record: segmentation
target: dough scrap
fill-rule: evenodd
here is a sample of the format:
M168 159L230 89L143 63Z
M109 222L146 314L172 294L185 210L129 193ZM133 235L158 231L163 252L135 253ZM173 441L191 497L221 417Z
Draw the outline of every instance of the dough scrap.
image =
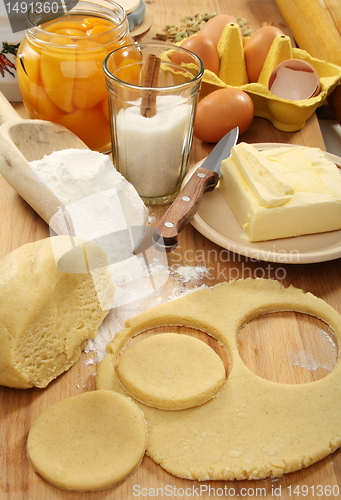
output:
M48 408L34 422L29 433L27 443L27 452L32 466L45 480L62 489L78 491L92 491L112 487L133 473L140 464L144 456L147 442L147 430L144 415L131 399L111 391L91 391L61 401Z
M79 357L87 338L95 338L99 327L108 311L102 308L101 303L112 304L114 292L112 281L105 267L108 263L105 252L97 245L77 239L70 240L69 236L57 236L21 246L0 260L0 385L18 388L43 387L73 365ZM58 268L59 263L69 272L63 272ZM84 258L89 269L83 268Z
M341 340L341 315L323 300L292 286L285 288L276 280L249 279L217 284L214 288L195 291L179 299L154 307L127 321L126 328L117 334L108 347L109 354L100 363L97 375L97 388L111 390L124 393L117 379L113 360L130 338L144 330L167 325L181 325L199 329L211 335L221 342L228 352L231 363L231 371L217 398L197 407L179 411L158 410L139 403L148 423L149 437L147 454L167 471L181 478L204 480L236 480L276 477L306 467L327 456L341 446L341 361L325 378L306 384L281 384L263 379L256 375L243 363L238 350L238 333L241 327L254 318L263 314L280 311L295 311L313 315L325 322L333 329L340 344Z
M118 363L117 371L120 382L128 393L137 400L149 406L167 410L184 409L202 404L212 398L218 393L226 378L225 368L221 359L212 348L199 339L186 335L180 335L172 333L165 333L151 336L141 340L123 352Z

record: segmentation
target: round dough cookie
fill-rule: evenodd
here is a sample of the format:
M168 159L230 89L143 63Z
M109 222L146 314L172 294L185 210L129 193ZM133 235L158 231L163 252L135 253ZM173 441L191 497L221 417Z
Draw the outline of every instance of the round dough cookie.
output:
M104 389L120 390L114 365L114 360L130 338L143 331L163 326L182 325L203 331L217 339L227 350L231 363L231 370L218 396L200 406L179 411L166 411L153 408L138 403L143 410L149 429L147 453L152 459L170 473L182 478L204 480L229 480L258 479L270 476L275 477L306 467L327 456L341 446L341 362L324 378L311 383L291 385L269 381L254 374L244 363L240 356L238 346L238 332L247 322L260 315L280 311L295 311L315 316L326 322L334 331L340 345L341 339L341 315L323 300L292 286L286 288L275 280L255 279L244 279L218 284L214 287L196 291L178 299L154 307L127 321L125 329L117 333L107 348L110 354L99 364L96 381L97 388Z
M141 462L145 452L147 441L146 423L142 413L131 399L111 391L93 391L75 396L59 402L44 411L33 424L28 436L27 449L29 459L33 467L45 480L62 489L78 491L91 491L112 487L134 472Z
M221 359L212 348L199 339L186 335L166 333L151 336L139 341L125 351L120 358L117 368L119 380L128 393L140 402L153 407L170 410L188 408L202 404L215 396L222 386L226 378L225 368Z

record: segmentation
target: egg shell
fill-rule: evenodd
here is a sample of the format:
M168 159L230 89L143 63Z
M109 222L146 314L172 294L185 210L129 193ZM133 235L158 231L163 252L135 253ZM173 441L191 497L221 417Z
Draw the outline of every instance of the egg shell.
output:
M263 26L254 32L245 43L244 48L244 56L249 83L257 82L265 62L267 56L273 41L278 36L285 36L283 32L280 29L273 26Z
M197 108L194 126L194 136L205 142L216 143L229 131L238 126L240 135L251 125L254 115L254 106L252 100L247 93L233 87L217 90L209 94L198 103Z
M292 59L283 62L276 66L269 79L268 87L271 92L278 96L294 100L298 100L307 99L318 95L320 88L319 76L314 67L308 62L297 59Z
M201 29L200 34L209 38L214 42L217 47L219 42L219 41L223 31L226 25L230 23L234 23L239 26L236 18L230 15L226 14L218 14L207 21Z
M185 39L181 44L181 46L191 51L195 54L202 60L205 70L209 70L216 74L219 72L220 61L217 48L211 39L205 36L198 34ZM175 53L172 57L173 62L177 64L181 64L181 62L188 63L189 61L182 60L178 60Z

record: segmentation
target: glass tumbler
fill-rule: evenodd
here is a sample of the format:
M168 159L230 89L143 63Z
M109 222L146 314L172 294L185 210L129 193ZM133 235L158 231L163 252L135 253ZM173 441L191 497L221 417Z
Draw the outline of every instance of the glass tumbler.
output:
M117 49L107 56L104 62L104 70L108 92L113 158L116 169L134 186L146 205L164 205L172 202L178 193L183 179L186 173L193 136L193 128L196 108L203 72L203 63L195 54L181 47L160 42L151 42L127 46Z
M132 43L126 14L123 8L110 0L103 0L99 3L80 1L68 12L61 14L62 5L56 3L59 11L52 13L50 9L42 7L45 0L30 4L27 19L28 27L25 38L19 47L17 66L18 81L24 104L30 118L48 120L65 126L78 136L89 148L103 153L111 151L111 145L107 95L103 67L104 58L117 47Z

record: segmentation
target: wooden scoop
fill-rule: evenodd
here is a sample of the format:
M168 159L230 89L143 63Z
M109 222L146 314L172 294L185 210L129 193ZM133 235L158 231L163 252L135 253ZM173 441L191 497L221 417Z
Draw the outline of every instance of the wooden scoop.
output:
M30 166L29 162L41 159L55 151L74 148L79 149L88 149L86 145L74 134L63 126L43 120L22 119L0 91L0 172L6 180L15 190L42 218L48 224L59 207L64 208L64 205L50 189L40 181Z

